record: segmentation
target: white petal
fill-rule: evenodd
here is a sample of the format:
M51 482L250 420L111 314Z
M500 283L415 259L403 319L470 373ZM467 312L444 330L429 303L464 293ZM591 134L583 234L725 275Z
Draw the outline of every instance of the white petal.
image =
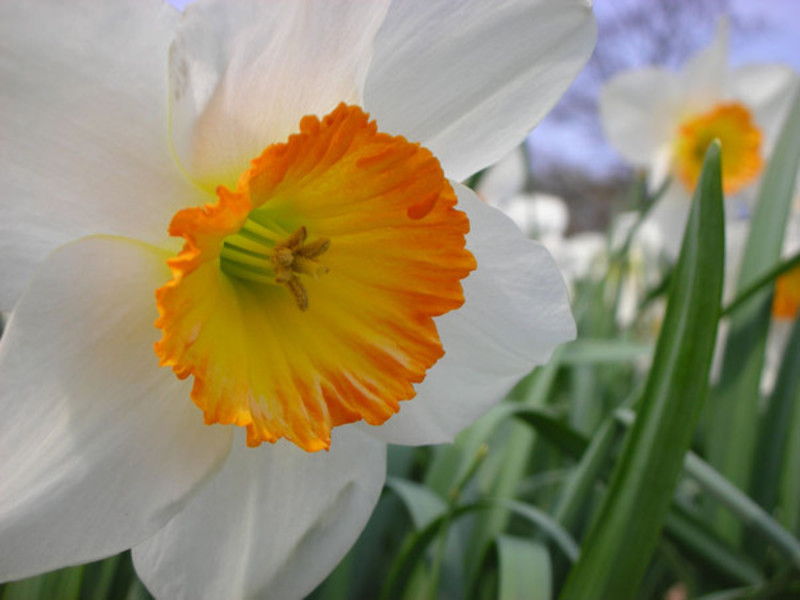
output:
M703 112L709 109L723 97L727 78L729 74L727 65L728 59L728 23L726 17L721 17L718 22L716 34L711 43L692 57L683 68L681 75L687 114Z
M3 166L0 172L0 257L0 309L10 309L36 265L57 246L85 235L99 233L123 235L158 243L168 239L167 228L172 215L184 205L204 203L180 172L168 146L166 108L166 55L175 19L175 9L155 0L131 2L62 2L45 0L34 2L0 2L0 160Z
M508 217L481 202L472 191L456 184L460 208L469 215L471 227L466 244L476 257L478 268L464 281L465 305L439 318L437 325L446 354L428 373L415 398L401 404L400 412L380 427L364 427L371 434L387 442L406 444L429 444L450 441L455 435L502 398L515 383L535 366L546 363L556 345L575 338L575 327L563 279L553 259L543 246L526 238Z
M795 71L787 66L776 64L752 64L733 71L730 80L730 96L742 102L752 110L756 121L764 135L764 147L771 149L780 133L783 123L800 86L800 79Z
M502 209L506 207L508 201L513 197L524 190L528 175L528 168L525 153L522 146L517 146L512 152L485 171L480 178L476 190L479 196L486 202L492 206Z
M153 292L169 275L160 253L149 246L120 238L96 237L79 240L54 252L44 263L15 310L0 343L0 463L2 467L0 493L0 580L13 579L118 553L154 533L181 509L188 496L219 467L229 451L230 428L204 426L201 412L191 403L187 382L179 382L169 369L160 367L152 347L159 334L152 324L157 317Z
M246 448L243 435L236 436L230 459L221 472L191 503L188 507L155 536L133 550L134 564L139 575L150 591L158 598L197 600L231 598L295 599L304 597L328 574L354 543L371 514L385 479L385 445L349 427L334 430L330 451L310 454L283 440L273 446Z
M549 0L490 2L482 0L402 0L392 5L376 40L375 55L368 74L364 96L365 105L382 129L423 143L439 158L449 178L461 180L500 159L522 140L534 125L549 111L584 65L593 49L596 35L596 25L589 3L583 0Z
M623 72L613 78L602 88L598 101L601 120L606 136L617 151L634 166L654 167L660 159L660 150L671 141L680 110L681 98L680 82L677 76L663 69L647 68Z
M325 115L340 102L360 104L363 83L375 34L385 15L387 1L334 3L317 0L294 0L290 2L265 2L254 0L241 0L237 2L198 2L187 7L170 53L170 92L172 141L181 163L201 186L212 189L219 183L234 187L243 170L267 145L284 141L299 128L300 119L307 114Z

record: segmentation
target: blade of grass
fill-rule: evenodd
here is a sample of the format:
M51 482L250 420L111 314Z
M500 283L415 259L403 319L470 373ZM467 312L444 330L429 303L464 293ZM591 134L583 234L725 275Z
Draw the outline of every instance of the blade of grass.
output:
M738 554L717 537L702 524L695 521L679 507L674 505L666 519L665 528L666 535L673 540L695 561L700 562L707 571L712 571L722 575L734 583L751 585L763 582L764 578L762 573L745 557Z
M767 511L772 511L776 503L786 448L791 435L800 436L800 430L790 430L793 406L800 402L800 320L796 320L783 356L774 388L765 414L761 424L755 462L759 469L755 469L753 484L753 499ZM800 471L796 471L795 477L800 479Z
M561 357L562 363L567 366L575 364L590 363L629 362L649 357L653 349L651 343L628 340L612 339L598 339L584 338L565 344Z
M557 419L545 410L538 408L521 407L512 413L514 417L528 424L540 434L544 439L569 456L576 458L580 458L587 446L586 438Z
M749 526L755 532L774 545L789 561L795 569L800 569L800 541L784 528L748 496L743 493L707 463L692 453L687 453L684 467L686 474L700 484L704 491L713 497L733 513L740 522Z
M718 323L724 262L724 221L721 184L719 143L709 145L670 291L667 310L637 419L628 436L605 497L582 546L581 556L571 571L561 594L561 599L610 598L623 600L634 597L657 543L679 473L707 392L709 372Z
M711 399L708 426L708 461L736 486L745 491L750 491L754 468L760 468L754 461L760 400L760 386L770 314L770 290L762 290L754 293L732 313L718 390ZM796 97L791 111L763 177L741 265L737 287L740 294L759 282L779 260L782 248L783 234L791 206L800 157L800 97ZM741 529L737 521L718 511L713 517L721 533L736 544L740 539Z
M773 544L787 557L794 567L800 569L800 541L785 529L752 499L731 483L710 465L690 450L685 456L683 464L683 472L698 484L700 488L730 511L742 523L751 527L754 531ZM615 414L620 421L630 427L635 421L635 416L631 411L619 410Z
M777 278L800 264L800 252L780 262L775 266L737 295L738 296L723 308L721 316L727 316L750 299L757 293L762 291L765 287L773 283Z
M779 486L778 513L780 522L790 531L796 535L800 535L800 390L796 390L793 405L792 413L789 418L790 424L789 429L791 433L786 444L783 457L781 478Z

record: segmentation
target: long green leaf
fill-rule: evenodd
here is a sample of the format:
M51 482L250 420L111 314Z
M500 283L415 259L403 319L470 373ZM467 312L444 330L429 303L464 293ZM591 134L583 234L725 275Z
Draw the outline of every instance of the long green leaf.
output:
M708 459L727 479L744 491L750 491L754 468L761 468L754 463L760 402L760 386L770 314L770 289L753 294L732 313L718 392L712 398L707 427L709 436ZM793 107L762 180L757 204L755 208L737 283L737 292L744 293L778 263L782 249L783 235L791 206L800 157L800 97L796 97ZM741 529L738 522L718 512L715 519L722 534L735 543L740 539Z
M703 524L699 523L679 507L674 505L665 522L665 533L667 537L673 540L692 558L693 562L702 564L706 573L713 572L726 578L738 584L754 584L761 583L764 579L763 575L754 564L728 546Z
M789 418L789 435L785 445L782 463L782 470L778 494L778 513L780 522L796 535L800 536L800 388L796 388L793 403L792 413Z
M447 506L444 500L425 486L406 480L395 478L388 478L385 485L396 494L402 500L408 511L415 528L421 529L446 512Z
M707 392L709 372L718 323L724 262L724 222L720 168L720 150L717 142L708 149L677 266L672 280L667 311L636 422L630 431L607 492L582 547L581 556L569 575L561 595L562 599L611 598L622 600L634 597L654 550L667 513L677 479Z
M579 459L588 445L585 437L557 419L545 410L538 408L521 407L513 412L513 416L534 428L544 439L569 456Z
M651 343L628 340L612 339L589 339L579 339L564 345L561 360L562 364L567 365L590 363L607 363L630 362L649 357L653 349Z
M496 544L499 569L498 600L549 600L552 595L552 577L550 556L546 546L530 540L507 535L502 535L497 537Z
M783 356L773 392L767 410L761 423L755 463L759 467L755 470L753 485L753 497L766 511L772 511L777 499L786 447L791 435L800 436L800 430L791 430L791 418L794 405L800 402L800 320L796 320ZM795 478L800 479L800 471L793 474Z

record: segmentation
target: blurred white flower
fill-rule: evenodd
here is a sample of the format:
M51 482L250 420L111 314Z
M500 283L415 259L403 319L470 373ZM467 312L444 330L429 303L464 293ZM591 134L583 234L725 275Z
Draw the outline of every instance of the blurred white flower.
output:
M712 43L693 57L678 73L655 67L626 71L611 79L602 89L599 100L601 120L610 143L634 166L648 169L651 189L655 189L669 176L673 177L670 186L647 218L662 231L666 251L673 260L677 256L689 211L690 201L708 144L716 137L722 141L723 187L728 198L727 219L733 219L748 215L748 194L767 160L798 87L798 75L789 67L777 64L754 64L731 70L727 64L727 22L722 20Z
M0 3L0 137L2 194L0 308L15 307L0 344L0 465L0 579L14 579L131 549L136 569L150 590L160 598L298 598L308 593L344 555L369 517L385 478L385 443L427 444L449 440L575 331L561 277L545 250L521 236L510 221L455 183L503 156L547 112L586 61L594 44L595 21L586 1L514 1L498 6L476 1L452 2L197 2L181 14L155 0L63 3L44 1Z
M502 211L512 219L520 230L528 236L539 241L550 251L560 268L570 288L576 280L586 277L595 259L605 248L605 236L598 232L586 232L566 237L569 224L569 212L566 202L560 197L550 194L524 191L527 183L528 169L521 145L486 171L476 187L477 194L490 205Z
M647 221L639 223L639 214L635 212L625 212L617 216L611 226L610 241L611 253L619 252L630 236L630 243L622 262L623 273L615 275L623 277L619 290L616 317L617 323L623 328L631 326L638 320L646 323L644 327L648 335L657 336L664 310L663 302L657 301L652 305L646 314L640 314L640 307L647 294L661 282L665 271L660 259L663 251L663 238L660 230ZM634 227L639 227L632 237L631 232Z

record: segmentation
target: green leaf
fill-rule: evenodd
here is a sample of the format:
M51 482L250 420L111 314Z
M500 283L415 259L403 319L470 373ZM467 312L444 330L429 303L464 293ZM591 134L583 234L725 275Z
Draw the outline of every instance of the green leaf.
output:
M114 579L118 569L121 558L119 554L85 566L80 596L82 600L104 600L109 597Z
M792 413L789 418L789 429L790 433L785 446L782 465L782 470L779 488L778 509L779 519L782 524L796 535L800 535L800 396L800 392L796 391L794 399Z
M385 485L395 493L403 502L416 529L422 529L447 511L447 506L444 500L425 486L409 481L397 478L388 478Z
M797 253L787 259L783 260L738 294L736 298L729 303L721 312L721 316L727 316L734 311L740 306L744 304L756 294L763 291L767 286L772 285L777 278L789 271L800 265L800 253Z
M704 491L717 500L735 515L738 521L750 527L752 531L774 545L776 549L783 553L795 569L800 570L800 541L793 536L747 495L742 492L709 465L690 451L686 456L684 467L686 474L693 479L702 487Z
M525 473L534 443L534 437L528 428L512 425L502 447L502 461L487 463L480 474L481 486L493 499L511 499L515 497ZM509 517L508 511L502 507L478 515L468 541L465 556L465 568L468 574L468 587L474 590L474 582L479 573L479 566L483 561L495 537L504 530L508 523ZM560 365L560 356L564 349L558 348L548 364L535 370L522 390L522 396L519 402L512 404L508 403L500 407L508 415L510 411L539 408L545 406L552 390Z
M678 506L674 505L665 522L665 534L679 544L683 552L687 553L694 563L702 565L705 573L713 572L739 584L756 584L763 581L763 575L754 564L728 546L703 523L698 522Z
M560 549L567 558L573 562L578 559L579 551L579 547L572 537L552 516L545 512L530 505L521 502L513 501L501 501L500 503L508 508L516 515L526 520L538 528L541 532L546 534Z
M554 511L555 519L569 531L576 531L582 508L587 506L596 482L600 479L600 474L608 463L610 453L615 444L619 431L619 427L615 419L609 417L600 427L591 442L564 488Z
M78 600L84 566L80 566L62 569L34 577L9 583L2 587L2 600L47 600L56 598L60 600Z
M718 391L711 399L708 426L708 459L728 479L742 490L750 491L753 470L761 467L754 463L760 400L760 386L771 307L770 289L754 293L732 313ZM762 180L737 282L738 293L743 294L766 275L780 260L785 226L790 212L796 176L800 162L800 96L796 99ZM715 520L722 534L735 543L742 533L738 522L717 512Z
M382 587L380 596L381 600L401 597L415 567L423 560L425 551L431 543L439 534L441 528L456 520L465 514L479 510L485 510L491 506L484 503L472 503L474 504L460 506L448 513L436 518L407 539L399 550Z
M550 600L552 593L552 578L550 557L546 546L530 540L501 534L496 540L496 547L499 569L498 600Z
M598 364L605 363L630 362L650 357L653 350L652 344L638 341L614 339L600 339L582 338L564 345L561 357L562 364L569 365L588 363Z
M800 319L795 321L789 341L784 351L783 358L767 410L761 423L755 463L759 468L755 470L753 484L753 497L766 511L772 511L776 503L783 465L783 459L790 435L800 436L800 430L790 430L793 407L800 403ZM800 471L796 471L793 475L795 479L800 479Z
M520 407L512 413L514 417L526 423L536 430L542 437L567 455L577 459L581 457L588 444L585 437L560 421L547 411L543 409L535 408Z
M629 434L604 499L582 546L581 556L571 571L561 595L563 599L609 598L620 600L634 597L655 548L667 514L676 482L708 389L708 377L718 323L724 262L724 224L719 143L712 143L707 152L678 262L672 279L667 310L636 421Z

